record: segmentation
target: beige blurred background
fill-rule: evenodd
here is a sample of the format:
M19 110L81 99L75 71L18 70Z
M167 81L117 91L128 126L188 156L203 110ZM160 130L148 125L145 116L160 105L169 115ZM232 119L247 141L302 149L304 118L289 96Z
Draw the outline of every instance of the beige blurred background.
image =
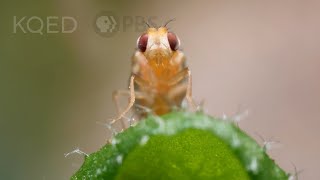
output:
M169 19L176 18L169 26L179 36L193 74L194 95L197 100L206 100L205 108L210 115L221 116L225 113L230 116L239 111L249 110L249 116L238 124L262 144L256 132L267 139L272 138L281 142L281 147L272 150L268 153L287 171L294 172L294 165L301 171L300 179L315 180L320 178L319 164L320 160L320 128L320 2L315 0L229 1L100 1L53 0L49 1L15 1L1 1L0 32L0 141L0 179L30 179L35 180L68 179L81 165L83 157L75 155L65 158L63 154L77 147L87 153L96 151L105 144L110 132L95 122L105 120L116 114L111 97L112 91L116 89L125 89L130 71L130 57L134 51L136 40L140 33L135 30L133 25L125 33L122 26L117 34L109 38L102 37L95 33L93 26L95 16L103 10L111 11L119 17L127 16L156 17L155 21L161 24ZM71 16L77 20L78 26L75 32L70 34L51 34L13 33L13 16L39 16L44 18L48 16Z

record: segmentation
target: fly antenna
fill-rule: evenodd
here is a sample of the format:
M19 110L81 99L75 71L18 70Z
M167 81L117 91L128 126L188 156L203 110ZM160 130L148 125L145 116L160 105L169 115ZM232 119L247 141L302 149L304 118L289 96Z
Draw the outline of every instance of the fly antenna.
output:
M151 25L146 21L144 21L145 25L149 28L151 28Z
M167 25L171 22L177 20L174 18L169 20L161 27L167 27Z

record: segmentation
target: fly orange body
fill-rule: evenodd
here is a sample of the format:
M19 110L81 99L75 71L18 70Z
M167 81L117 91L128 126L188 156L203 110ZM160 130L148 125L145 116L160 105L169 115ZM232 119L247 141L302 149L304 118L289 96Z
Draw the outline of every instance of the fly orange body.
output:
M179 49L180 41L176 35L168 30L165 25L161 27L157 28L152 27L147 29L147 31L140 36L137 41L137 49L132 58L132 67L129 87L129 91L116 91L113 96L118 109L119 114L118 117L113 120L113 122L119 120L135 105L151 110L153 114L160 115L165 114L173 110L173 109L181 107L183 99L186 98L189 105L195 108L195 105L192 99L191 86L191 72L186 66L184 54ZM122 95L128 95L130 96L128 105L124 111L119 111L118 96ZM146 115L146 113L135 112L142 116Z

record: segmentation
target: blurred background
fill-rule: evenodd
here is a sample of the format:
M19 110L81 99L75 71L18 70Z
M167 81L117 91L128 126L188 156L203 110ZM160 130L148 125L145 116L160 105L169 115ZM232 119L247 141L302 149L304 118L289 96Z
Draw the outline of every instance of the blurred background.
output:
M249 115L239 123L240 127L262 143L257 133L265 138L280 141L282 147L270 150L269 154L287 171L294 172L294 166L303 171L300 175L300 179L320 179L319 165L320 157L320 134L319 130L320 120L320 2L316 0L245 1L168 1L79 1L75 0L23 1L0 1L0 87L0 179L28 179L36 180L67 179L82 165L83 155L73 155L65 158L64 154L78 147L86 153L94 152L104 145L111 133L104 127L95 122L102 122L115 115L115 108L112 102L112 91L118 89L126 89L130 70L130 60L135 48L136 40L141 33L141 29L136 29L137 16L147 18L152 17L152 22L160 25L169 19L176 18L169 26L180 37L182 46L193 74L193 92L196 100L205 100L205 109L212 116L233 115L238 112L249 110ZM96 16L102 11L111 11L117 18L119 31L110 37L104 37L95 31L94 25ZM43 35L27 31L27 20L34 16L41 18L44 22ZM61 33L62 19L66 16L74 18L78 24L73 33ZM59 33L47 33L46 28L48 15L58 17L57 27L52 27ZM29 26L34 29L41 27L38 20L32 20ZM14 17L22 22L15 33ZM131 25L124 24L124 16L132 20ZM74 26L69 22L69 30ZM28 32L23 32L21 26Z

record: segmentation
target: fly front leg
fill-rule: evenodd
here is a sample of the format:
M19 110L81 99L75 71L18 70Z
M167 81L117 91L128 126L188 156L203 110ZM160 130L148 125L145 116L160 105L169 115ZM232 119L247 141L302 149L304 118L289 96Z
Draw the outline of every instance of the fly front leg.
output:
M146 99L144 100L150 101L150 97L149 97L145 94L143 92L135 91L135 83L139 86L148 86L147 82L142 79L138 76L134 74L132 75L131 76L129 82L129 90L122 90L114 91L113 96L113 100L116 106L118 112L118 116L111 121L111 124L115 123L116 121L121 120L122 127L125 128L126 128L126 126L122 119L125 115L126 114L127 114L134 104L136 99ZM121 110L119 100L119 96L129 96L129 100L128 104L124 110L122 112Z
M112 95L113 101L116 106L117 112L118 115L122 114L122 111L120 107L120 102L119 97L124 97L126 96L130 98L131 97L131 93L130 90L118 90L114 91ZM135 99L146 99L146 96L141 92L137 92L136 90L135 95ZM121 118L121 124L124 129L126 125L125 124L123 120ZM129 100L130 102L130 99Z
M169 96L174 96L172 95L180 93L184 91L186 92L186 98L189 106L194 110L198 109L197 108L197 106L192 97L192 80L191 71L186 67L172 79L169 81L169 85L172 86L174 86L178 84L187 78L187 83L186 85L182 84L178 86L176 90L174 89Z
M130 97L131 93L130 95L130 90L115 90L112 95L112 97L113 101L116 106L117 112L119 115L122 111L121 110L119 97ZM139 92L135 91L135 99L146 99L146 96L141 92Z
M135 75L133 75L130 77L129 90L128 92L130 96L129 98L129 102L126 108L121 112L120 111L119 103L117 97L114 96L115 101L117 108L119 112L118 116L110 122L112 123L110 124L114 124L117 121L122 119L125 115L127 113L128 113L131 108L134 104L136 98L135 93L134 87ZM125 124L122 120L121 122L124 129L125 128Z
M193 109L193 110L197 110L197 106L192 97L192 79L191 72L187 67L187 75L188 79L187 83L188 81L187 85L186 98L189 104Z

